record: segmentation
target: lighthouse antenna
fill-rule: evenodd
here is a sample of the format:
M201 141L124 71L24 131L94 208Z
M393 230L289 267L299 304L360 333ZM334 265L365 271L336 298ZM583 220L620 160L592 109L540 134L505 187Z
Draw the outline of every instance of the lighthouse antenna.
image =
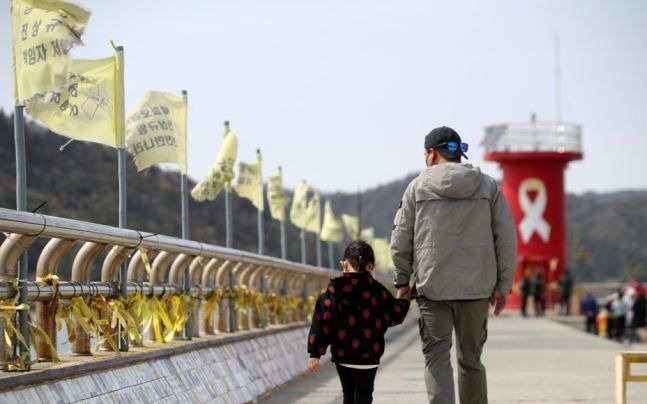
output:
M560 51L559 36L555 35L555 91L556 113L556 121L559 125L561 122L561 79L560 56Z

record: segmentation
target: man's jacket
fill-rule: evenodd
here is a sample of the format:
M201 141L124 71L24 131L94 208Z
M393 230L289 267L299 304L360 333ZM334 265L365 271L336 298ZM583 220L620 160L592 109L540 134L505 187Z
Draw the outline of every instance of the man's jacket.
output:
M514 277L516 260L516 236L514 222L506 201L495 180L469 164L445 163L428 167L408 185L395 217L391 241L391 252L396 269L396 284L407 284L413 274L418 295L431 300L464 300L487 298L495 289L507 295L510 291Z

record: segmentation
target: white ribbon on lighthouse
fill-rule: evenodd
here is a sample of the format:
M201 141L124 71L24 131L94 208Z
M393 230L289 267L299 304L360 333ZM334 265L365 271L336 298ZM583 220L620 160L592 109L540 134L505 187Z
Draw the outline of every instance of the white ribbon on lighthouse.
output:
M545 220L543 216L547 206L547 191L544 182L538 178L531 177L526 179L520 184L518 192L519 205L524 215L518 226L523 243L526 244L530 241L532 234L536 232L545 243L549 242L551 228L550 224ZM529 193L534 190L537 194L533 202L530 198Z

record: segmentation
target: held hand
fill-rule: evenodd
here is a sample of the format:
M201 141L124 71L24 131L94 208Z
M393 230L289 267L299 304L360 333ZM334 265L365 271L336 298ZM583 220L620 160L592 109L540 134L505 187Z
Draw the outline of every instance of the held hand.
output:
M319 371L320 369L320 359L318 358L309 358L308 363L308 368L310 372L315 373Z
M505 307L506 303L506 296L502 293L498 291L494 291L491 296L490 301L490 302L494 307L494 315L497 316L502 312Z
M397 299L403 298L407 300L411 300L411 290L410 286L405 286L397 289L396 296Z

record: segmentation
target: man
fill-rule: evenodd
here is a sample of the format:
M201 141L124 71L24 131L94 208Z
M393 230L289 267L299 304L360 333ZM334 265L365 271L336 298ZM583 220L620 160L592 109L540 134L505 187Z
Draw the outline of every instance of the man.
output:
M532 281L529 275L529 270L525 270L520 283L521 283L520 289L521 293L521 312L523 317L527 317L527 303L532 291Z
M580 304L580 312L585 315L586 319L586 329L587 333L597 334L596 320L598 312L598 306L596 300L590 292L587 292L582 300Z
M570 272L567 267L559 278L560 292L560 314L570 315L570 302L572 293L573 285L573 279Z
M456 332L459 394L460 403L487 403L486 373L480 357L487 335L488 304L493 303L496 316L502 311L513 282L516 259L516 236L509 208L495 180L469 164L461 164L461 157L466 157L467 147L456 132L447 126L433 129L425 138L425 160L427 168L408 185L396 214L391 239L391 251L395 267L395 282L399 297L407 297L411 292L409 281L413 274L421 317L419 322L425 365L425 381L430 403L454 403L455 397L450 354L453 328Z

